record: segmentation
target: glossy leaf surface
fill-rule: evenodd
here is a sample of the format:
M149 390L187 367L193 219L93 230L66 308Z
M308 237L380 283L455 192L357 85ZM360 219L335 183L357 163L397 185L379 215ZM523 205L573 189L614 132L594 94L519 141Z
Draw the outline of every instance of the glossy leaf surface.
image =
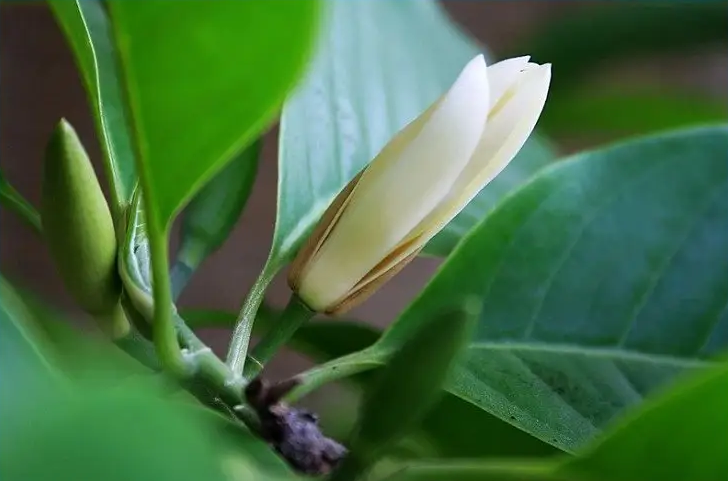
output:
M381 346L396 345L431 312L475 293L483 298L484 306L474 344L448 387L450 391L555 446L570 451L596 436L618 413L641 402L644 396L688 368L704 365L711 356L728 347L728 258L723 254L728 241L728 128L723 127L686 130L632 141L572 157L540 173L537 178L501 204L454 252L422 293L382 337Z
M224 0L212 2L197 0L175 3L159 0L129 2L121 0L108 2L139 155L151 208L147 215L154 216L161 226L167 225L179 208L236 154L251 143L272 121L284 98L304 68L316 28L319 11L319 1L284 0L277 2Z
M659 481L669 479L686 479L708 481L720 481L728 478L728 445L722 442L722 433L728 432L728 412L725 408L725 402L728 397L728 363L724 363L678 381L667 390L627 416L600 439L576 457L570 459L556 471L560 473L577 473L607 479L617 479L627 481Z

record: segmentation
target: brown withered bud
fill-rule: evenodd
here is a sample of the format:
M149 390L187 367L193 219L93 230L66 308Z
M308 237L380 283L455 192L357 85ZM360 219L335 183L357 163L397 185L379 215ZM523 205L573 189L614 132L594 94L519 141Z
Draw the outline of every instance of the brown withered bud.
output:
M347 449L336 441L327 437L322 433L318 424L318 416L310 411L289 406L280 399L298 384L296 378L272 385L257 377L245 388L245 396L248 402L258 414L261 423L260 430L261 436L288 462L291 467L300 473L310 475L324 475L330 473L346 455Z

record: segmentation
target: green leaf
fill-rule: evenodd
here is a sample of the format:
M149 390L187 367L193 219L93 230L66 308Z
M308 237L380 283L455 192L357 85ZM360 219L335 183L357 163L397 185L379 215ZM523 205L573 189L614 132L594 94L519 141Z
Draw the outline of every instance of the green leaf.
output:
M622 481L659 481L671 479L710 481L723 481L728 478L728 444L723 442L722 433L728 432L728 411L725 406L728 395L728 363L723 362L719 365L688 376L625 417L592 445L573 458L569 459L556 471L560 473L581 473L605 479L618 479Z
M16 410L17 415L33 420L3 431L13 442L4 444L0 454L0 465L5 478L16 480L52 479L157 480L163 479L188 480L223 480L223 458L215 448L211 429L196 419L178 403L163 400L140 389L133 389L127 384L123 388L101 388L92 384L76 384L71 392L52 393L52 399L38 400Z
M582 9L544 23L542 27L524 39L512 51L515 56L527 52L538 62L550 62L554 65L555 79L551 87L551 97L557 97L568 92L587 75L595 71L600 66L620 59L675 52L686 52L711 46L724 49L728 41L728 10L724 2L670 2L622 3ZM558 102L552 101L555 109Z
M610 420L685 369L706 364L707 359L728 346L728 259L723 252L728 239L728 127L685 130L631 141L573 157L544 170L535 179L500 204L455 251L416 300L383 335L379 347L396 346L432 312L475 294L485 302L475 340L448 386L449 391L563 450L573 450L597 435Z
M16 214L38 234L42 234L42 228L40 216L38 212L7 180L0 170L0 204Z
M416 330L388 360L387 365L378 374L378 378L366 393L360 409L359 417L349 443L350 450L331 480L351 480L359 477L377 461L379 457L407 435L435 404L442 394L442 385L460 353L468 342L480 306L469 301L463 308L436 313Z
M127 214L126 225L124 230L125 234L119 253L119 271L124 285L125 295L128 300L145 320L150 320L154 318L154 304L151 271L151 264L150 247L146 229L146 215L140 190L135 190Z
M107 178L111 184L112 212L117 217L130 200L133 189L137 179L132 146L116 61L116 54L108 19L102 3L96 0L47 0L74 54L76 64L82 76L94 117L103 153Z
M124 341L117 341L116 345L104 336L99 337L74 327L74 321L58 307L50 304L41 298L33 291L16 288L16 292L22 299L26 307L33 317L37 325L53 348L55 366L69 376L100 379L107 378L117 382L122 377L134 376L140 374L152 374L149 370L128 354L120 349L118 344L124 345Z
M545 140L533 135L525 144L523 148L505 169L494 179L441 231L423 249L422 254L443 257L447 257L463 237L484 218L495 206L501 198L527 181L530 177L556 159L556 153L550 144Z
M513 463L481 462L472 461L456 461L452 462L422 462L412 463L404 466L382 480L383 481L441 481L445 480L460 481L586 481L585 479L572 474L556 474L548 472L548 466L539 465L532 466L523 461L519 464Z
M273 451L271 447L251 432L240 429L238 425L228 422L228 436L231 442L230 456L227 460L227 468L231 471L237 473L239 477L233 477L232 481L241 481L262 479L280 481L285 480L300 480L280 455Z
M230 235L244 208L256 178L261 142L259 138L233 160L199 191L183 211L180 245L171 274L172 287L175 297L180 293L195 271L209 255L218 249Z
M405 0L394 2L331 2L315 59L303 82L286 102L281 121L277 218L270 263L276 265L282 263L293 254L334 197L353 176L370 162L392 136L420 113L450 87L466 62L482 50L451 21L436 2L429 0ZM524 152L533 152L533 158L524 153L488 188L434 241L428 253L443 256L466 230L476 222L502 192L524 179L549 159L546 149L533 140Z
M143 182L150 207L148 215L162 226L167 226L181 206L241 150L248 146L272 121L287 92L294 84L305 65L319 12L319 2L290 0L277 2L224 0L218 1L193 0L173 4L164 0L149 0L143 2L109 1L112 22L132 116Z
M421 432L435 449L438 457L451 459L468 458L517 457L532 456L536 457L549 456L562 452L550 445L486 411L470 401L450 392L445 392L440 402L422 421Z
M598 92L578 91L566 93L560 97L545 110L539 124L542 129L552 135L623 135L628 132L641 134L693 125L725 122L728 118L728 105L716 98L711 98L704 95L690 95L679 92L659 93L638 90L632 92L599 90Z
M7 410L23 400L22 392L55 382L58 378L59 372L53 367L54 356L49 341L35 321L32 314L21 297L4 277L0 276L0 377L3 387L0 391L0 398L2 398L0 413L5 417Z

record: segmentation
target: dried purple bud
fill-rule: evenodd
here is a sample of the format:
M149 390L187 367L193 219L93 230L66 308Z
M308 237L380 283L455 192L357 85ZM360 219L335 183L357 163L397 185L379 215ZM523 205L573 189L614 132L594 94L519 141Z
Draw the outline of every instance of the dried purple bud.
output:
M296 380L270 386L264 381L257 378L246 387L245 394L248 401L256 411L261 421L261 435L298 472L311 475L322 475L330 473L347 453L347 448L324 435L318 425L318 416L310 411L291 407L281 401L283 396L298 384Z

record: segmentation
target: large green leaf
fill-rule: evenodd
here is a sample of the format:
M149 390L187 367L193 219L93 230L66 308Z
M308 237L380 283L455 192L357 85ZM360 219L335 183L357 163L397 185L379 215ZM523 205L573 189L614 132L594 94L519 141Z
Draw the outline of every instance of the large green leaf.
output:
M289 468L265 443L238 425L201 407L183 391L170 396L168 383L147 375L106 342L91 339L64 324L64 319L29 293L16 292L5 279L0 278L0 377L2 383L0 415L4 433L13 443L4 443L0 452L0 469L4 476L14 480L39 479L223 479L222 468L230 475L245 473L255 479L293 479Z
M235 0L169 2L165 0L150 0L139 2L113 0L108 3L132 117L145 188L149 203L148 215L162 226L166 226L181 206L238 152L250 144L272 120L284 97L304 68L317 23L319 1L284 0L273 3L262 0L239 1Z
M612 428L610 432L574 458L569 458L556 472L586 474L606 480L617 479L621 481L660 481L670 479L710 481L723 481L728 479L728 443L724 442L724 433L728 432L728 410L725 403L728 398L728 363L724 363L683 379L658 397L648 400L645 405L631 413Z
M728 346L728 260L724 251L728 241L728 127L689 130L640 139L576 156L547 169L503 203L465 239L421 294L381 338L380 347L395 346L431 312L476 293L485 301L477 337L448 390L547 442L571 451L600 432L604 425L624 409L640 403L644 396L687 368L704 364L709 357Z
M327 15L315 59L303 82L286 102L281 121L277 218L270 263L278 266L293 253L340 189L371 160L394 134L419 114L449 87L465 64L482 49L449 20L437 3L431 0L372 1L329 1ZM443 256L463 233L479 219L500 193L529 175L549 158L543 147L533 146L520 156L496 182L503 184L488 189L445 231L428 252Z
M101 2L96 0L47 0L73 51L77 66L81 73L93 113L103 152L107 177L111 183L111 192L114 205L111 211L117 214L129 201L137 178L131 140L129 134L124 101L116 64L115 50L106 13Z
M0 463L4 477L11 480L55 479L156 480L163 479L190 480L223 480L223 457L213 447L211 430L190 416L179 402L169 402L138 389L131 390L128 384L123 388L100 388L92 384L74 385L72 392L46 392L53 402L37 400L17 408L14 413L27 421L3 430L12 443L4 443L0 455Z

